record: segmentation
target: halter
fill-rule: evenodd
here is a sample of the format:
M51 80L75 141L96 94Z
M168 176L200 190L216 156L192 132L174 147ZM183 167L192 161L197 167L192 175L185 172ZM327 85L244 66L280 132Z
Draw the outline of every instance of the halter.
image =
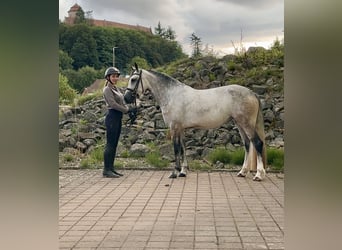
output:
M139 75L138 81L134 88L132 89L127 87L126 90L128 90L132 92L132 96L134 97L134 104L136 107L136 100L137 90L139 86L140 82L141 83L142 93L144 93L144 89L142 79L142 70L139 70L139 73L133 73L132 76L135 75Z
M137 106L136 102L137 90L138 88L140 83L141 83L142 91L143 94L144 90L142 79L142 70L139 70L139 73L133 73L132 76L135 75L139 75L138 81L134 88L132 89L127 87L126 90L131 91L134 99L133 103L136 108ZM133 124L136 118L136 113L129 113L129 119L126 124L130 121L131 124Z

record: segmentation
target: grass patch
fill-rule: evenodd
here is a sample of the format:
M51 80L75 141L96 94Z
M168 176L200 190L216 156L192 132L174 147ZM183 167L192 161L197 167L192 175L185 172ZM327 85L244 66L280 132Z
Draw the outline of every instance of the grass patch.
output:
M93 161L89 158L88 157L83 159L82 159L80 163L80 168L85 169L94 169L96 168Z
M279 170L284 170L284 151L283 149L269 148L267 150L267 164L272 166L272 169Z
M208 155L208 159L212 164L216 164L217 161L221 162L225 164L240 165L242 165L244 160L244 149L242 148L238 148L237 150L233 151L229 151L223 147L219 147L215 149ZM267 148L267 165L268 165L274 170L281 170L281 172L284 168L284 150L282 149L271 148Z
M72 162L74 160L74 156L70 154L67 154L63 156L64 161L67 162Z
M213 81L216 80L216 77L214 73L210 73L209 76L209 81Z
M104 154L104 144L98 144L98 146L94 147L94 148L85 158L81 160L80 165L81 168L92 169L100 167L98 166L103 166L104 157L103 152Z
M89 157L95 162L103 162L104 158L104 145L102 145L100 146L95 148L90 152Z
M206 164L199 160L194 160L189 162L189 166L190 170L194 171L198 170L196 171L208 171L213 169L213 167L207 164Z
M243 148L239 148L235 151L229 152L231 160L230 163L236 165L242 165L244 161L244 155L245 153Z
M125 150L120 153L120 157L125 158L129 158L130 157L129 152L128 150Z
M221 147L214 149L208 156L209 161L213 164L214 164L218 161L223 163L225 164L230 163L231 159L231 155L230 154L225 148Z
M226 149L222 147L220 147L215 149L208 155L208 157L209 161L213 164L214 164L218 161L223 163L226 164L242 165L244 160L244 149L242 148L238 148L237 150L233 151L229 151Z
M153 166L160 169L167 167L169 165L169 161L164 159L161 157L159 152L153 151L146 154L145 158L148 163Z
M114 167L116 169L123 169L124 167L124 163L123 162L116 159L115 158Z

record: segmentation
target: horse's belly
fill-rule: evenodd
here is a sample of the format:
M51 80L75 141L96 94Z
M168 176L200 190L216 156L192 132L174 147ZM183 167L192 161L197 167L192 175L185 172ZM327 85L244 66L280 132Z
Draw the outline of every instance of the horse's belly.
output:
M215 128L219 127L228 120L229 116L230 115L225 113L227 112L220 112L213 110L209 111L200 113L196 112L184 112L183 115L183 127L186 128L205 128L203 129Z
M222 89L215 89L217 90L203 91L196 90L195 92L183 93L183 97L182 101L172 100L167 107L164 107L163 113L164 121L168 124L175 123L180 124L181 127L186 128L202 128L206 129L219 127L228 120L231 114L231 100ZM178 95L173 96L182 96L179 92Z

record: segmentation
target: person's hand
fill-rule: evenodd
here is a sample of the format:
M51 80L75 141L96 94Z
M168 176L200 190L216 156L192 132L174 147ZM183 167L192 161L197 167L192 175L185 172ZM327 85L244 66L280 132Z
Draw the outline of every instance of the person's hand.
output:
M132 113L136 114L137 112L137 107L132 105L129 105L128 108L128 113Z
M128 108L128 114L130 119L130 123L133 124L135 121L137 117L137 107L132 105L129 105Z

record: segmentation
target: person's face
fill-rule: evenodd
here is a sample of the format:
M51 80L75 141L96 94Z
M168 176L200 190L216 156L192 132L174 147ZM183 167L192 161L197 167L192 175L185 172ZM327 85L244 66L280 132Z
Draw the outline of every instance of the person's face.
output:
M116 83L118 81L119 77L119 75L117 74L113 74L109 76L111 77L110 78L111 82Z

